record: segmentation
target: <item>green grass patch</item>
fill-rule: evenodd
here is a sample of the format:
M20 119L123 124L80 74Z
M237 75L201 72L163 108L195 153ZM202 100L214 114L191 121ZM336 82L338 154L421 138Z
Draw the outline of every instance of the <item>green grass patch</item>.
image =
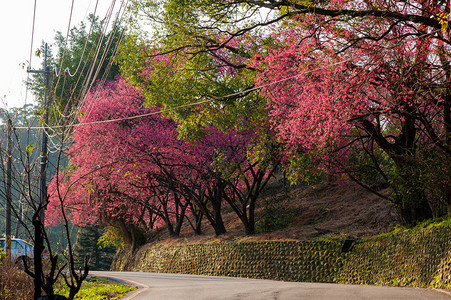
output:
M121 284L116 282L100 280L93 278L88 281L84 281L80 290L75 297L75 299L80 300L112 300L117 299L123 296L128 292L132 291L136 289L136 287L130 286L125 284ZM55 288L55 294L63 295L67 297L69 294L69 290L65 283L61 281Z
M431 229L436 227L451 226L451 218L447 217L439 217L441 218L430 219L414 224L401 225L399 224L391 228L389 232L375 236L373 237L381 237L392 236L398 234L402 232L415 230L426 229Z

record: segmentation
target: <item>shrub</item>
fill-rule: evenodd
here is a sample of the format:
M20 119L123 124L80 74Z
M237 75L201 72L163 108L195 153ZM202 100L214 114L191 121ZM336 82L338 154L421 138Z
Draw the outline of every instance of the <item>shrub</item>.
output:
M32 278L23 272L18 269L17 266L8 263L0 264L0 300L12 299L31 300L33 299L34 291L34 287Z

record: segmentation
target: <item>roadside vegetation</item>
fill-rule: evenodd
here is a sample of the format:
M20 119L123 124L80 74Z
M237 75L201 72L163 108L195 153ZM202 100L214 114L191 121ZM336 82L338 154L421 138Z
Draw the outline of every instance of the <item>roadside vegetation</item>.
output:
M27 274L22 266L15 264L5 263L6 257L4 250L0 246L0 300L9 300L16 299L31 300L35 299L34 294L35 290L34 285L33 278ZM74 299L83 300L112 300L117 299L123 296L128 292L135 290L137 288L127 285L108 280L100 280L95 277L87 277ZM70 289L62 277L59 278L54 285L54 295L59 295L68 298L70 294ZM47 261L44 266L45 272L49 272L50 265Z
M34 288L32 278L14 265L2 264L0 262L0 300L9 300L13 299L32 300L34 299ZM111 300L120 298L128 292L137 288L115 282L99 280L91 277L85 281L74 299L83 300ZM55 285L55 295L69 296L69 289L61 278Z
M53 253L44 226L63 223L68 243L68 269L75 283L71 287L73 297L88 273L88 257L99 257L96 244L88 255L81 254L75 259L68 225L102 227L90 232L106 247L126 248L132 252L146 243L168 237L175 239L188 237L202 239L206 234L216 238L274 236L274 232L284 232L289 238L379 234L398 224L409 226L436 218L451 216L451 75L450 2L442 0L386 1L382 0L284 1L221 1L131 0L126 23L113 25L109 33L102 22L91 15L89 28L84 24L74 28L66 38L58 33L55 56L48 61L55 68L80 70L76 75L52 80L52 104L49 110L52 137L57 137L58 162L43 203L31 198L31 189L22 192L36 208L28 222L36 225L34 243L42 253L46 241L53 265L52 277L37 276L35 285L45 287L49 296L64 264L58 264L57 253ZM37 96L43 96L43 81L36 75L30 79L29 86ZM37 152L29 142L23 149L24 157ZM46 106L41 98L36 115ZM45 211L45 224L41 223L40 212ZM105 268L98 260L96 267ZM279 191L270 195L271 188ZM40 296L39 286L34 294Z
M17 299L32 300L33 298L34 291L32 278L23 272L18 269L17 266L4 264L0 262L0 299L2 300Z
M187 7L183 1L132 1L126 32L118 46L114 63L116 76L106 78L84 94L83 101L61 112L63 116L73 112L79 125L71 133L72 142L66 149L70 164L64 169L58 170L49 187L48 223L62 222L64 213L75 225L101 224L107 228L101 241L134 250L164 232L175 238L188 228L196 236L212 231L216 237L227 236L230 229L224 218L231 213L245 236L287 227L294 222L301 222L299 215L316 225L322 218L340 224L339 215L331 216L332 206L312 198L314 208L306 211L301 205L285 206L279 198L264 198L265 190L272 184L287 192L291 186L309 187L322 184L330 194L334 186L359 186L393 209L390 213L400 224L412 224L451 214L451 111L449 83L451 79L449 29L448 24L449 4L441 1L415 1L386 3L378 0L352 1L307 2L197 1ZM312 226L320 234L334 234L328 229ZM356 207L361 199L349 200L348 206ZM360 203L364 210L373 210L367 203ZM143 21L154 28L142 26Z
M99 280L94 277L91 277L83 283L82 287L75 297L74 299L83 300L111 300L118 299L123 296L128 292L135 290L137 288L131 286L110 281ZM55 288L56 294L67 296L69 295L69 290L66 284L59 282Z

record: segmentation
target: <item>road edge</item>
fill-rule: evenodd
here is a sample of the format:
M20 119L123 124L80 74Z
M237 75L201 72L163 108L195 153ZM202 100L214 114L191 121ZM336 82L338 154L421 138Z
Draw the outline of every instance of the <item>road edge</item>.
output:
M451 296L451 291L442 289L438 289L434 288L431 290L434 290L444 294L448 294L446 295Z
M133 285L134 285L138 288L135 290L127 293L122 297L118 298L118 299L125 300L130 300L134 298L140 294L148 290L150 288L147 285L131 280L124 279L113 276L109 276L92 274L92 276L96 276L98 278L104 278L111 279L118 282L125 283Z

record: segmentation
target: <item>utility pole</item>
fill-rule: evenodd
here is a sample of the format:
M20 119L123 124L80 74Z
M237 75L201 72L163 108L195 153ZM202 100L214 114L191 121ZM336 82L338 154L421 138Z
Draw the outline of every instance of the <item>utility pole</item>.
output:
M41 288L43 287L44 281L42 259L42 253L44 249L44 228L45 208L47 204L47 189L46 176L48 156L48 150L47 146L48 140L47 135L48 125L49 89L50 73L51 75L50 69L47 65L47 58L48 46L46 42L45 47L44 70L34 70L28 69L27 72L32 73L44 74L44 86L45 84L43 113L44 115L42 121L43 131L41 149L40 180L40 196L38 206L32 217L32 222L34 229L34 237L35 241L34 250L34 299L39 299L41 296Z
M47 202L47 188L46 175L48 160L48 123L49 93L49 88L50 76L51 72L49 67L47 65L48 46L46 42L45 46L44 61L44 70L34 70L28 69L27 72L32 73L44 74L44 84L45 88L44 95L43 119L42 120L43 132L41 148L40 176L40 196L39 201L40 214L41 222L44 223L45 214L44 209Z
M6 180L6 211L5 234L5 240L6 260L7 264L11 264L11 203L12 199L11 194L11 189L12 181L11 183L12 175L11 177L12 167L12 132L13 128L11 119L8 120L7 135L7 151Z
M21 195L19 201L19 206L18 217L19 219L17 223L16 222L15 234L14 234L16 238L19 237L21 222L23 222L24 218L24 204L23 195ZM22 182L22 187L24 184L24 182Z

